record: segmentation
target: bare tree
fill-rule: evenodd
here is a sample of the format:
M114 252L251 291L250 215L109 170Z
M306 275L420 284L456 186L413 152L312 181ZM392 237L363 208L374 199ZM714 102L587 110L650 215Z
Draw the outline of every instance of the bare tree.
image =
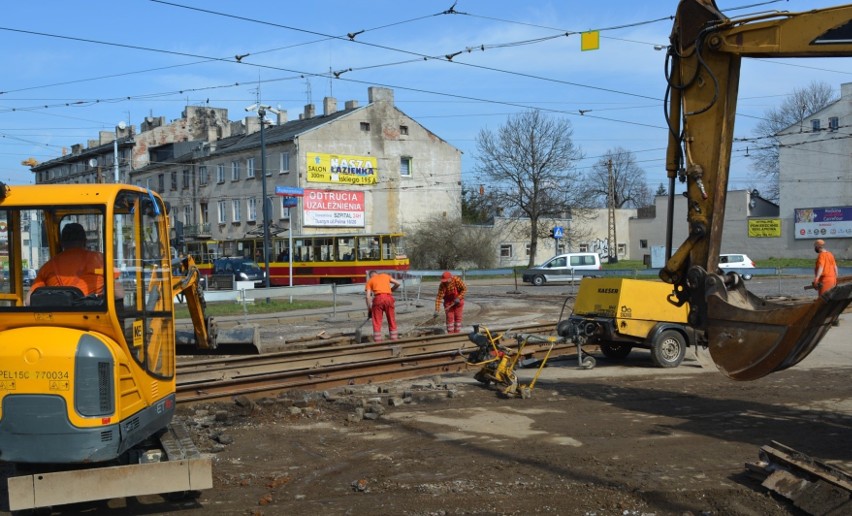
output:
M779 107L768 109L752 133L761 141L749 154L752 162L750 167L769 181L768 191L760 193L762 197L777 202L780 197L779 176L780 171L779 156L780 142L778 138L779 132L792 126L798 124L800 132L805 130L804 123L808 117L832 103L838 98L829 84L822 82L812 82L808 87L794 90L792 94L785 99Z
M607 207L609 183L609 173L611 167L614 184L614 204L616 208L631 207L639 208L653 204L652 194L647 184L645 171L639 167L633 153L621 147L617 147L607 151L598 161L587 175L585 183L585 195L593 199L596 205L602 207Z
M582 158L582 153L572 140L573 130L569 120L550 117L537 110L533 110L510 116L504 125L499 128L496 133L482 129L477 138L478 159L477 171L491 182L490 195L496 206L506 210L510 216L526 216L530 222L530 257L529 266L533 267L539 238L547 235L548 229L539 226L542 219L562 217L572 211L574 217L580 216L580 211L574 208L587 208L589 204L582 194L582 177L575 169L575 162Z
M490 226L464 225L461 219L451 219L438 215L420 224L415 230L407 232L406 247L413 268L430 269L450 269L462 266L473 266L484 269L493 268L496 262L497 244Z

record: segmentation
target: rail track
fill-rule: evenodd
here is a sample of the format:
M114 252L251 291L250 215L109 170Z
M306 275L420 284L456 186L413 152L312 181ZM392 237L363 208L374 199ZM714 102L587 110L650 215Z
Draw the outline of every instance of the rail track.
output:
M204 401L227 399L235 395L264 396L291 389L318 390L351 385L360 385L432 375L463 372L468 368L464 356L477 348L464 333L410 338L392 342L357 344L346 346L334 345L274 353L258 356L244 356L208 359L178 364L177 401L183 404ZM493 335L509 331L502 342L505 347L514 348L514 334L555 335L553 324L533 324L510 329L502 328L491 329ZM544 343L527 343L523 354L532 358L543 358L550 346ZM551 357L575 353L577 347L572 343L561 342L554 345Z

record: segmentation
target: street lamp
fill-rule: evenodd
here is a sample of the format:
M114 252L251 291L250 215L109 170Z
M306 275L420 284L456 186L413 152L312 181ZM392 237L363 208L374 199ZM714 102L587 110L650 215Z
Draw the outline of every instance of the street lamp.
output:
M279 111L267 105L259 104L254 104L245 108L247 112L255 111L257 112L260 124L261 171L262 201L262 211L263 215L262 219L263 229L263 257L265 269L265 286L267 290L266 303L270 302L269 294L270 282L269 252L270 242L269 222L270 216L268 212L267 203L266 166L266 159L264 133L265 117L267 110L277 115Z

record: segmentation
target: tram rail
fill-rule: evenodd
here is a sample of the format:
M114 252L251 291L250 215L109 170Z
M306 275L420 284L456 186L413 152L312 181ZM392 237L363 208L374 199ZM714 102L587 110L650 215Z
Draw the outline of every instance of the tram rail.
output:
M257 356L224 357L178 364L177 402L185 403L226 399L236 395L261 396L292 389L319 390L352 385L361 385L441 374L459 373L468 370L464 356L477 348L468 340L467 333L418 337L389 342L333 346L286 351ZM511 341L516 333L554 335L554 324L535 324L507 329L494 329L493 333L511 332L504 337L503 345L511 349L517 346ZM530 358L543 358L550 344L527 344L523 353ZM552 357L576 352L575 343L556 343L553 349Z

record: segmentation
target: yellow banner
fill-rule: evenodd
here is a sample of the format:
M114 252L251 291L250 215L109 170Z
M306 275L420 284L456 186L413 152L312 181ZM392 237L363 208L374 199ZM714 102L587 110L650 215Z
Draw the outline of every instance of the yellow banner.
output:
M342 184L368 185L377 183L377 159L373 157L316 153L307 152L307 181L312 182Z
M770 238L781 237L781 219L748 219L748 236L752 238Z

